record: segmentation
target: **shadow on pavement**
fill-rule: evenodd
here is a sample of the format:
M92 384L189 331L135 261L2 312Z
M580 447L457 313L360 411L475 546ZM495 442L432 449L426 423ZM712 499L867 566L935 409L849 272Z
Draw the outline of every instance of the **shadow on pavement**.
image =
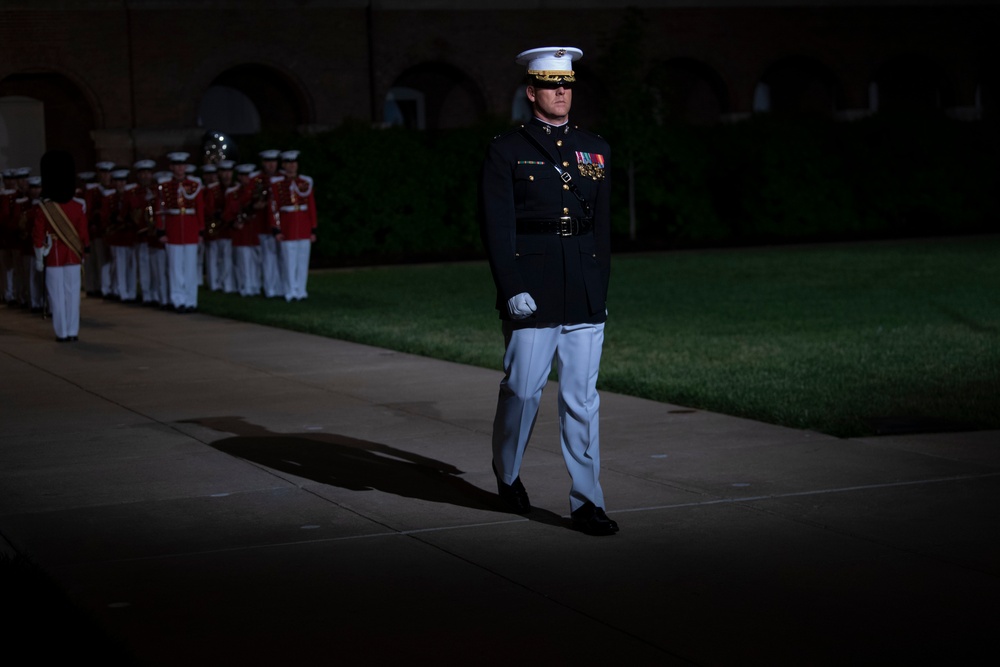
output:
M380 443L327 433L278 433L237 416L222 416L191 419L182 421L233 435L209 444L217 450L272 469L325 484L353 491L377 490L400 496L482 510L506 513L495 494L484 490L460 478L464 473L453 465ZM535 508L524 518L550 525L569 527L569 522L552 512Z

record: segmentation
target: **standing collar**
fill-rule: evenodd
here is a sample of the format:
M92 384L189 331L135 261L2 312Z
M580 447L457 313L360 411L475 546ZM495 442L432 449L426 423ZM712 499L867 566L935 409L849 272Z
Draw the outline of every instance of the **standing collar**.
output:
M530 122L530 124L542 130L546 135L559 134L568 134L570 129L570 125L568 121L560 125L553 125L545 122L538 118L533 116Z

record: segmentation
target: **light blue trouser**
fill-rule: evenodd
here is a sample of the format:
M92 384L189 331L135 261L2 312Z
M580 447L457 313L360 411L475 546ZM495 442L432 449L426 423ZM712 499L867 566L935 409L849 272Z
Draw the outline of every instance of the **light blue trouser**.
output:
M283 276L283 282L286 300L299 299L305 299L308 295L306 290L311 244L309 238L291 241L282 241L279 246Z
M271 233L258 235L260 245L259 249L262 273L262 287L266 297L284 296L281 272L280 273L278 242Z
M170 297L172 304L176 307L197 307L198 287L198 265L197 260L198 244L166 244Z
M571 510L576 510L588 500L598 507L604 508L603 493L599 482L600 466L599 441L599 397L596 387L604 337L604 324L579 324L520 329L513 329L509 323L504 323L506 350L504 357L505 378L501 381L493 434L493 460L505 484L510 484L518 477L524 452L534 426L543 389L555 357L559 379L559 412L561 448L572 483L570 498Z
M76 264L45 268L46 289L48 294L54 332L57 337L62 338L79 335L81 266Z

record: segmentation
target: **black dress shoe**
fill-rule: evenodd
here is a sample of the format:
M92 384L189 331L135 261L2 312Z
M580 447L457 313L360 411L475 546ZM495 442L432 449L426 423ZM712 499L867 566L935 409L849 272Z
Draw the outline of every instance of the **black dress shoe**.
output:
M596 515L599 520L606 521L610 524L612 531L617 533L619 530L618 524L614 520L609 518L605 512L604 508L596 507Z
M592 503L588 502L571 513L572 528L588 535L597 536L613 535L619 530L618 525L606 515L603 509L597 507Z
M531 511L530 502L525 488L518 477L514 480L513 484L508 485L503 482L498 474L494 462L493 467L493 471L497 478L498 496L509 511L519 514L525 514Z

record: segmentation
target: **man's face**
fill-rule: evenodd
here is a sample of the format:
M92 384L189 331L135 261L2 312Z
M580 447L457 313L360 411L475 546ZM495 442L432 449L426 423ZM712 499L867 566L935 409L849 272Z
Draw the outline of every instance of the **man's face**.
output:
M538 88L529 85L526 90L527 96L532 103L535 115L544 121L554 124L562 124L568 120L572 99L572 90L561 86L557 88Z
M263 170L267 175L271 176L275 175L277 171L277 167L278 163L276 159L266 159L261 162Z
M178 180L184 179L186 175L186 165L182 163L173 163L170 165L170 169L174 178Z
M149 186L152 182L152 171L148 169L142 169L137 172L137 182L144 187Z
M285 161L282 163L282 167L285 174L290 177L294 177L297 176L298 165L297 161Z
M233 170L220 170L218 173L218 177L223 186L228 187L232 185L233 181Z

